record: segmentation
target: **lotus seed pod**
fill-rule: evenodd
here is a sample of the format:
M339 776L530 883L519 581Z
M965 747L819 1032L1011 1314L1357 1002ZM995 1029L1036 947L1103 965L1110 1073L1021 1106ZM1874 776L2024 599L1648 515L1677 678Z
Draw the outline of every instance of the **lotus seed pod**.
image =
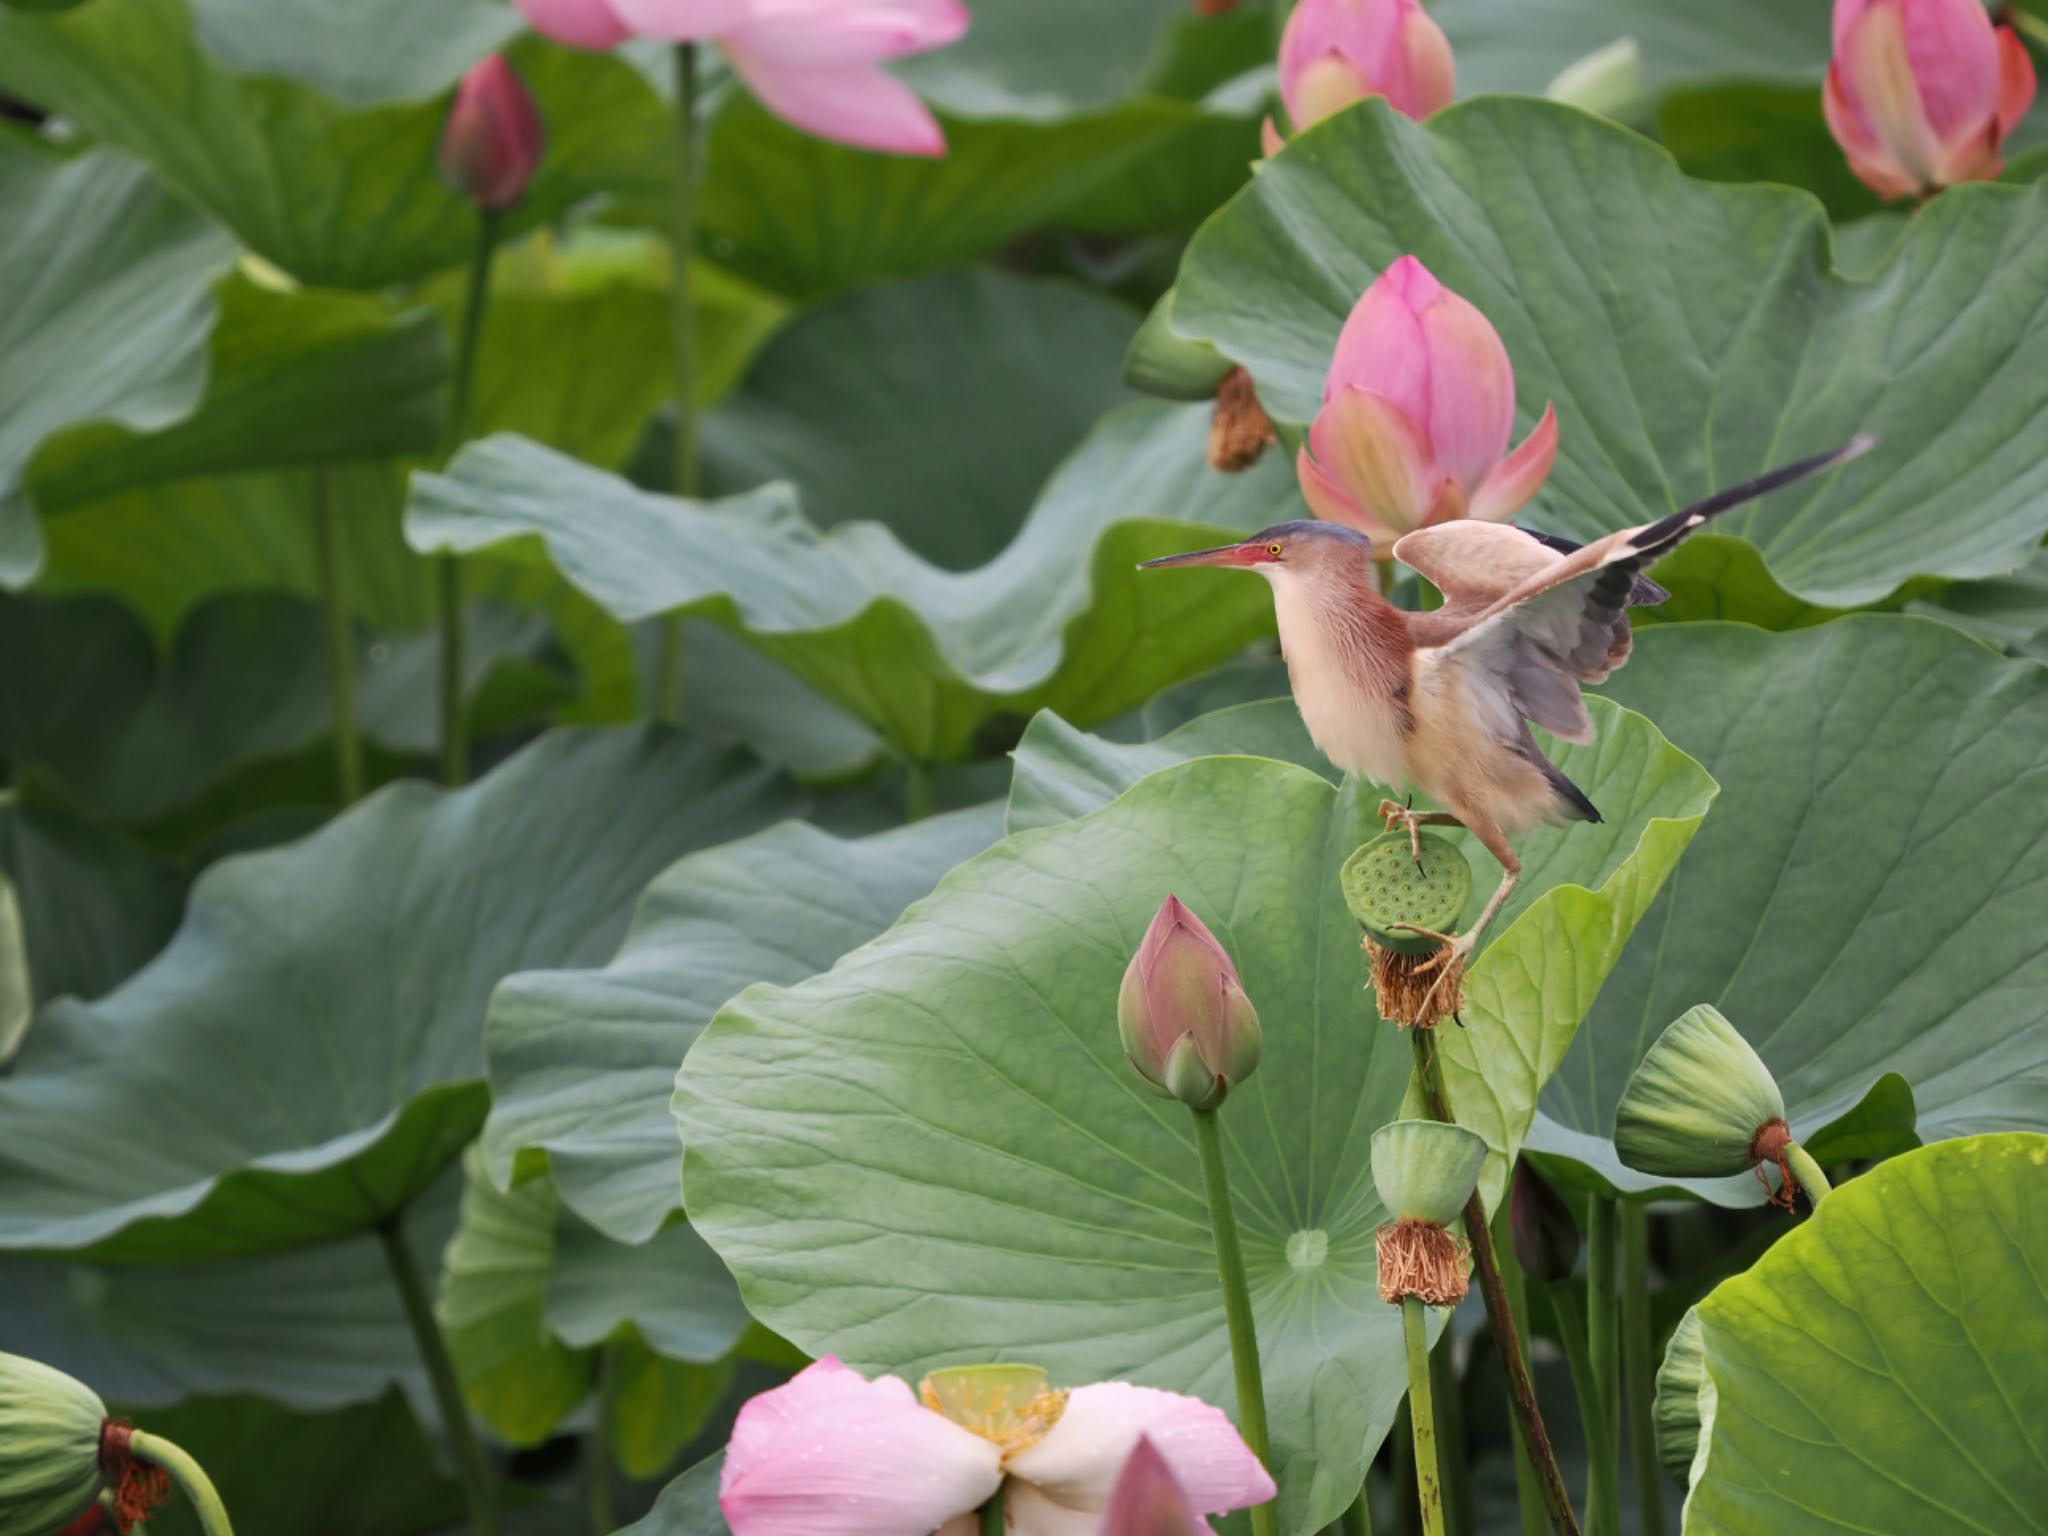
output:
M1454 1124L1425 1120L1400 1120L1378 1129L1371 1140L1371 1161L1374 1180L1385 1208L1397 1220L1419 1220L1445 1227L1458 1218L1475 1187L1488 1149L1485 1140L1476 1133Z
M1705 1367L1703 1331L1696 1305L1686 1310L1671 1338L1656 1377L1653 1420L1659 1461L1677 1478L1687 1482L1697 1452L1702 1422L1699 1398Z
M1051 1389L1045 1370L1026 1364L993 1364L943 1368L926 1375L919 1384L919 1398L925 1406L988 1440L1005 1445L1026 1445L1042 1438L1062 1414L1068 1393Z
M1442 836L1421 834L1422 864L1418 869L1409 835L1403 830L1376 838L1359 847L1341 867L1340 881L1346 905L1378 946L1404 955L1426 955L1440 947L1438 941L1399 925L1448 933L1454 931L1473 889L1470 866L1458 848Z
M107 1418L105 1405L90 1389L65 1374L22 1357L0 1354L0 1533L38 1533L61 1530L94 1503L105 1485L100 1464L101 1433Z
M1634 1169L1657 1176L1712 1177L1744 1172L1756 1166L1755 1138L1762 1127L1785 1118L1783 1100L1775 1081L1752 1047L1714 1007L1699 1004L1665 1029L1631 1076L1617 1108L1615 1143L1621 1162Z

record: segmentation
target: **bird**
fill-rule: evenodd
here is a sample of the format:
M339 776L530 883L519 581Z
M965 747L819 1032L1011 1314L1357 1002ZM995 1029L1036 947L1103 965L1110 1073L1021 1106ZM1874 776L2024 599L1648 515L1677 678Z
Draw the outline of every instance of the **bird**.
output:
M1238 543L1148 560L1140 570L1205 566L1255 571L1270 582L1292 694L1312 741L1339 770L1398 792L1418 790L1446 809L1432 813L1389 798L1378 809L1389 830L1405 824L1419 865L1421 826L1464 827L1499 862L1504 875L1475 922L1461 935L1437 934L1442 976L1460 970L1520 880L1522 867L1511 840L1538 826L1602 820L1596 805L1543 753L1531 726L1574 744L1594 739L1580 686L1601 683L1628 661L1632 646L1628 608L1662 603L1670 594L1641 573L1695 531L1732 508L1859 456L1877 443L1866 435L1737 484L1673 513L1583 544L1501 523L1454 519L1408 532L1392 545L1391 556L1428 579L1443 594L1443 606L1423 613L1396 608L1378 590L1372 540L1346 525L1310 519L1277 523Z

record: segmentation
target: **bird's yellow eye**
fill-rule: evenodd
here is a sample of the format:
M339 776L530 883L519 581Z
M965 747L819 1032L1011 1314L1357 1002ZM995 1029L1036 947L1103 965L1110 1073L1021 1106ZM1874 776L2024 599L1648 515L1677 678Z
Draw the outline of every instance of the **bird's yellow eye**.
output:
M1266 554L1277 560L1283 553L1283 544L1277 540L1266 545Z

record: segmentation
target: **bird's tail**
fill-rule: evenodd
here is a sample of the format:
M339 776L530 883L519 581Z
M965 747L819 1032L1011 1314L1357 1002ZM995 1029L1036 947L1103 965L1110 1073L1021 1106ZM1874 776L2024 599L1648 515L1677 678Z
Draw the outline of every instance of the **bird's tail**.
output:
M1877 436L1864 433L1833 450L1801 459L1727 488L1640 529L1628 542L1631 547L1653 557L1713 518L1775 490L1858 457L1878 444Z

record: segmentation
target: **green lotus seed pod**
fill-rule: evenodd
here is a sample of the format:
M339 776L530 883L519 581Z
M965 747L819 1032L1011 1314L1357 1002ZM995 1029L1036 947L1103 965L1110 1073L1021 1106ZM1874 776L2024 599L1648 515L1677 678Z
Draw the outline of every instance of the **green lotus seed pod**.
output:
M1400 1120L1380 1128L1372 1137L1371 1160L1374 1179L1384 1206L1395 1219L1415 1219L1446 1226L1459 1216L1475 1188L1488 1149L1485 1140L1476 1133L1454 1124L1425 1120Z
M1775 1081L1752 1047L1714 1007L1699 1004L1665 1029L1631 1076L1617 1108L1615 1142L1622 1163L1636 1170L1659 1176L1708 1177L1740 1173L1755 1167L1754 1139L1762 1126L1785 1119L1783 1100Z
M1687 1481L1698 1449L1702 1422L1698 1395L1705 1371L1704 1339L1698 1309L1696 1305L1686 1310L1670 1341L1656 1376L1653 1421L1659 1460L1665 1468L1681 1481Z
M61 1531L99 1497L103 1484L99 1460L101 1432L107 1417L105 1405L90 1389L65 1374L22 1357L0 1353L0 1533Z
M1438 941L1398 926L1405 923L1444 934L1455 931L1471 893L1472 878L1469 864L1457 847L1446 839L1427 833L1421 835L1422 865L1417 868L1409 835L1401 830L1374 839L1359 847L1341 867L1340 883L1347 906L1377 944L1403 954L1424 955L1438 948Z

